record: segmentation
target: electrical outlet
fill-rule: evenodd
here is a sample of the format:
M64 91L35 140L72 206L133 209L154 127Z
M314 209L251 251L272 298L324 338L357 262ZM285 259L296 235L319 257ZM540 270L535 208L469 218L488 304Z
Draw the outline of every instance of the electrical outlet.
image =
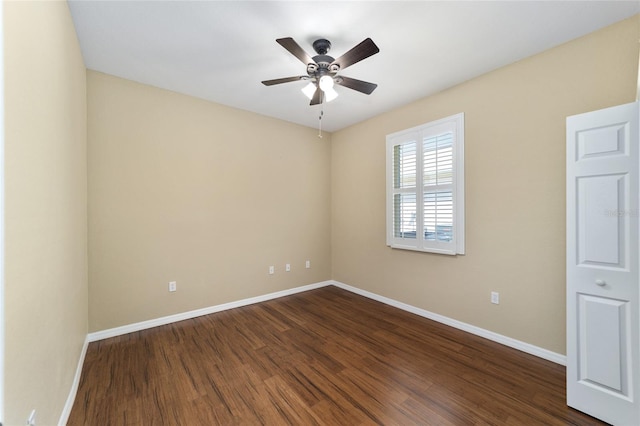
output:
M311 267L311 263L310 260L307 260L305 263L305 268L309 269Z
M175 292L177 289L177 282L175 281L170 281L169 284L168 288L169 292Z
M26 425L29 426L35 426L36 424L36 411L37 410L33 409L27 420Z
M269 274L271 274L271 275L275 273L275 270L274 266L269 266Z
M491 303L495 304L499 304L499 293L497 292L491 292Z
M291 270L291 266L290 264L286 264L285 266L285 270L286 272L290 272Z

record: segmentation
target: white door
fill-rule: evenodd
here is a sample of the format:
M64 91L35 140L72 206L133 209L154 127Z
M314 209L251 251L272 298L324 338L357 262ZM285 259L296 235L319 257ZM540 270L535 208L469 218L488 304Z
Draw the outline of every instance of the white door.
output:
M638 102L566 118L567 119L567 404L572 407L615 425L640 425L640 383L639 254L639 138L638 127L639 115Z

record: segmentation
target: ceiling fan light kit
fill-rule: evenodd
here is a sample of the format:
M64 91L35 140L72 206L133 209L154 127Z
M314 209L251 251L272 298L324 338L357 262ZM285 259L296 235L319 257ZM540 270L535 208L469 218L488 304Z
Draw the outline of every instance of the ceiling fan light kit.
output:
M369 37L335 60L327 54L331 47L330 41L325 39L319 39L313 42L313 47L317 55L311 58L291 37L276 39L276 42L282 46L307 66L307 75L282 78L262 81L264 85L268 86L296 81L306 81L310 82L301 90L310 100L310 105L316 105L331 101L338 97L338 93L334 87L334 83L368 95L375 90L377 84L337 75L339 71L343 70L348 67L379 52L379 49Z

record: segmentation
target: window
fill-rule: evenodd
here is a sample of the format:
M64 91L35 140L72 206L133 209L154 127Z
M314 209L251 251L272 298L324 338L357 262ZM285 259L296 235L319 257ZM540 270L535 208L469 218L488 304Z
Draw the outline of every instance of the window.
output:
M461 113L450 117L392 134L387 137L387 244L393 248L416 250L454 255L464 253L464 114Z

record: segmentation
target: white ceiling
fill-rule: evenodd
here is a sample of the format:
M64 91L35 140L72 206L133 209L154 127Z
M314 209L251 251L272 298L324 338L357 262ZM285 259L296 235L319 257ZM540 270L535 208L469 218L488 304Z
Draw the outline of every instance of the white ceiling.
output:
M323 130L335 131L581 36L640 12L640 1L341 1L68 1L87 68L311 127L317 127L321 106L311 106L300 90L306 83L300 81L267 87L260 83L265 80L306 74L306 66L275 42L275 38L292 37L312 56L316 55L310 44L317 38L328 38L332 43L331 56L336 58L366 38L371 37L380 49L379 53L344 70L339 74L379 84L378 88L369 96L338 86L339 98L324 106Z

